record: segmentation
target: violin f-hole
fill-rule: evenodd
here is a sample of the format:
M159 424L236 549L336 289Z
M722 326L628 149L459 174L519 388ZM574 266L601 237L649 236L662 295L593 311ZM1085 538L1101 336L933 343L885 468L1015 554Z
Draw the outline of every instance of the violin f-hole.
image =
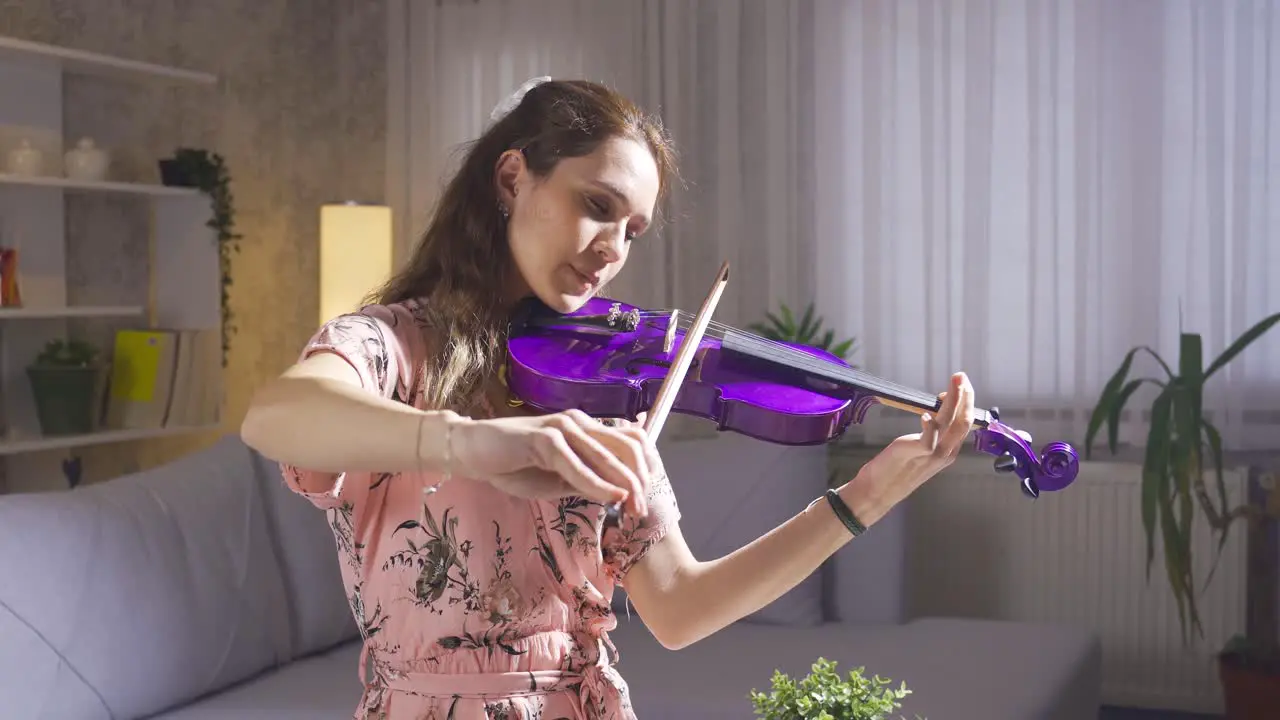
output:
M640 366L654 366L663 368L669 370L672 364L671 361L656 358L644 357L637 357L628 360L624 367L628 374L635 375L640 373ZM695 355L690 364L690 372L701 366L700 356Z

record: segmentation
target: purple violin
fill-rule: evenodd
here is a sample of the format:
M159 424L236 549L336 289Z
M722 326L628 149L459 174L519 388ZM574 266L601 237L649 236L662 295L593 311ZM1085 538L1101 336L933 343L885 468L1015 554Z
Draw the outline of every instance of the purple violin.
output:
M769 442L790 445L817 445L838 438L852 423L862 423L869 406L879 403L919 414L940 409L939 397L907 388L852 368L838 357L820 349L776 341L712 322L700 343L670 410L715 421L720 431L729 430ZM509 388L523 402L549 413L576 408L592 416L636 419L651 408L693 314L685 312L644 310L606 298L594 298L573 314L558 314L535 299L527 301L514 316L509 329L506 375ZM1077 451L1066 443L1050 442L1039 455L1029 443L1029 436L1000 423L997 408L977 411L975 448L995 456L995 470L1019 476L1024 493L1035 499L1041 491L1059 491L1074 481L1079 467Z

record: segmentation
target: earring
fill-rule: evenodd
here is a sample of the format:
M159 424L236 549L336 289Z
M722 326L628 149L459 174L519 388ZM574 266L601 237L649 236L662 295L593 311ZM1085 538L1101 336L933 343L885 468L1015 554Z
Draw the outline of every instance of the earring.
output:
M508 219L509 215L509 210L504 203L498 202L498 208L500 213L504 220Z

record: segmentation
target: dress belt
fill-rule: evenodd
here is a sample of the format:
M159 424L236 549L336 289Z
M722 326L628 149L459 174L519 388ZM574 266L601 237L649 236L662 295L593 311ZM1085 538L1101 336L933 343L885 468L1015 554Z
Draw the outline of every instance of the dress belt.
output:
M495 700L536 696L569 690L577 690L576 704L583 720L615 720L634 719L634 715L629 712L619 689L611 679L616 673L612 667L599 664L585 666L581 673L558 670L545 670L492 673L457 674L403 672L387 674L383 679L387 690L419 696L446 699L458 698L465 699ZM516 718L523 720L523 708L516 707ZM623 715L613 715L611 710L623 710Z
M478 673L456 674L444 673L394 672L384 675L385 686L392 691L428 697L496 698L540 695L562 691L581 684L585 674L556 670L534 670L496 673Z

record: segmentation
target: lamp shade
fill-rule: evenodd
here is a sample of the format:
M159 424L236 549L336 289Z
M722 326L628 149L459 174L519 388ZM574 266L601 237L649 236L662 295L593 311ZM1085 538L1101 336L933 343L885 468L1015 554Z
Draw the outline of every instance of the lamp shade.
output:
M389 279L392 268L393 241L391 208L384 206L347 203L321 206L320 233L319 323L323 324L335 317L358 309L366 296Z

